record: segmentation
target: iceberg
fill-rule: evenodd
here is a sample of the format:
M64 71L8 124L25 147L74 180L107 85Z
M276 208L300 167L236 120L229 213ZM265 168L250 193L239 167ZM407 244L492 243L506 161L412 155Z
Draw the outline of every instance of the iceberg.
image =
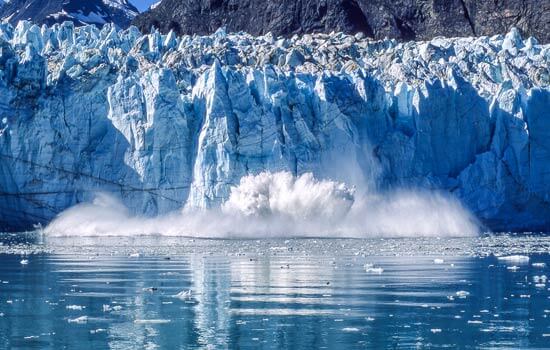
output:
M515 29L503 36L469 38L436 38L427 42L376 41L337 33L276 38L269 34L257 37L220 30L209 36L177 36L173 33L143 35L134 27L120 31L111 25L75 27L71 22L40 27L24 20L15 27L0 23L0 225L5 229L26 229L37 223L47 224L62 211L76 204L90 201L97 192L109 193L122 203L121 211L153 217L185 208L203 209L222 208L232 195L254 200L234 190L246 176L266 173L289 173L297 178L310 173L317 179L334 181L328 190L341 193L340 182L354 187L353 191L384 193L397 188L435 190L454 196L491 230L542 230L550 228L550 45L540 45L535 38L523 39Z

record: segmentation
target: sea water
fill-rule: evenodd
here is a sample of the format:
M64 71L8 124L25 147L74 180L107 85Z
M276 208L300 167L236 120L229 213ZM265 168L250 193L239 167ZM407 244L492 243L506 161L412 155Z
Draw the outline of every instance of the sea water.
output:
M86 237L45 238L38 234L0 234L0 348L143 349L242 348L318 349L411 348L548 348L550 344L550 235L489 235L473 238L326 239L218 240L175 237Z

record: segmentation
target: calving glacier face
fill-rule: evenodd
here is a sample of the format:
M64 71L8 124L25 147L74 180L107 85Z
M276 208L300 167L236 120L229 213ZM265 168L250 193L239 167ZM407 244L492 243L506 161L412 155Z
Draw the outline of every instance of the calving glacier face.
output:
M449 39L439 38L426 42L369 41L358 36L316 34L284 39L225 33L222 29L210 36L142 35L133 27L121 32L107 24L100 30L92 26L76 28L70 23L41 28L22 21L14 28L7 24L0 25L0 179L2 220L6 225L21 226L48 221L70 205L89 200L98 190L118 196L133 213L156 215L184 208L217 208L227 201L243 176L268 172L312 173L317 178L347 183L361 193L383 193L398 188L439 190L451 193L492 229L542 229L550 227L550 46L538 44L534 38L523 40L515 29L505 36Z

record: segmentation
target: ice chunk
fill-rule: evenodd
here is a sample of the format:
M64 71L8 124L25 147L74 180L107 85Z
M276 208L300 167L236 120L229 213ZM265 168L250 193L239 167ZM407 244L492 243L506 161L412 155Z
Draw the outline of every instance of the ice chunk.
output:
M374 264L370 263L368 263L364 265L365 271L368 273L375 274L379 274L383 273L384 269L380 267L375 267Z
M192 296L192 294L191 290L184 290L174 295L174 299L175 298L182 300L190 300Z
M67 320L69 324L70 323L83 324L88 322L88 316L81 316L73 319L69 319Z
M135 325L136 324L166 324L171 322L171 320L167 319L138 319L134 320Z
M76 305L68 305L67 304L66 309L71 310L78 310L80 311L84 309L85 307L86 306Z
M505 262L522 263L528 263L530 259L528 256L520 255L512 255L510 256L502 256L498 257L498 260L505 261Z

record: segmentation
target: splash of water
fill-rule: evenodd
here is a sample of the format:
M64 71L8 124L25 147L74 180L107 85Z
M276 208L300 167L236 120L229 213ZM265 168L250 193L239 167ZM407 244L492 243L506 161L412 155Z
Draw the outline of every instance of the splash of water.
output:
M477 234L479 230L476 220L457 200L441 193L429 193L410 191L398 191L382 194L367 193L358 199L354 189L336 181L315 179L311 173L295 177L289 172L265 173L243 177L238 186L232 188L229 199L218 209L199 211L189 209L154 218L134 216L117 200L105 194L98 194L93 203L81 204L62 212L45 230L46 234L52 236L83 235L91 236L112 235L147 235L151 234L216 238L225 237L328 237L465 236Z

